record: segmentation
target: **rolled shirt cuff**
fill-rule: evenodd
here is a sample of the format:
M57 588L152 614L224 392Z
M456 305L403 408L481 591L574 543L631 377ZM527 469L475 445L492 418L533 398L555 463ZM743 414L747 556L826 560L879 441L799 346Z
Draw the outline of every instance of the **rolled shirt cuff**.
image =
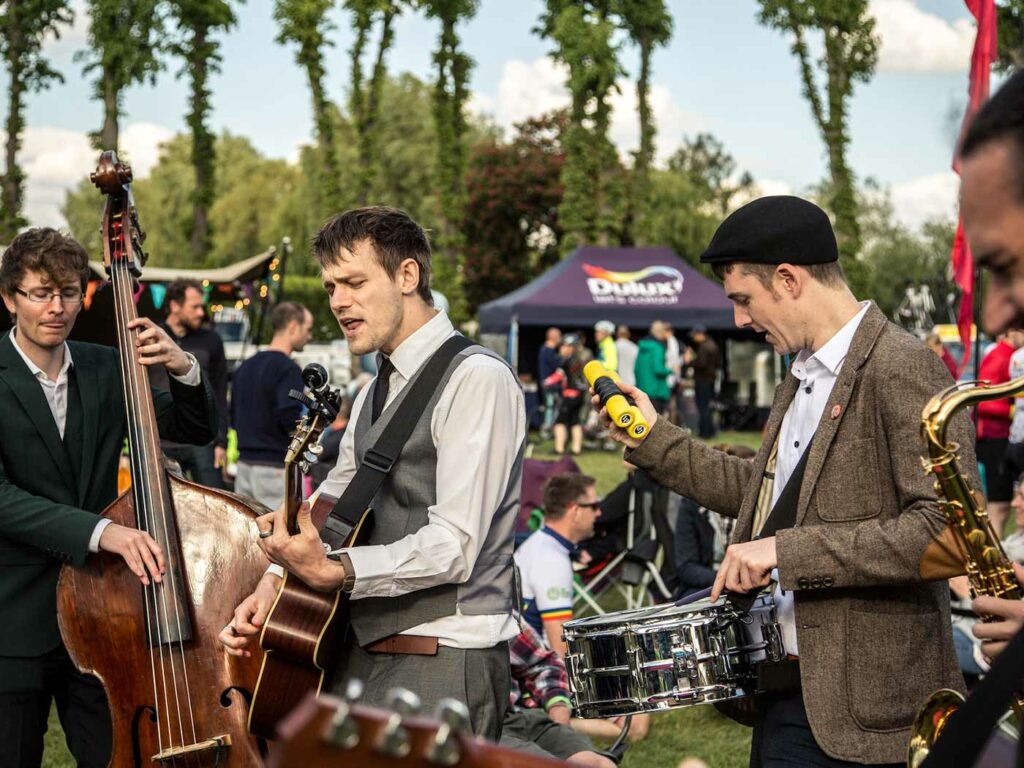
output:
M544 706L545 711L549 711L553 707L560 704L567 706L571 711L573 707L571 699L565 695L556 695L547 700Z
M187 373L180 375L170 374L174 378L181 383L190 386L198 386L201 382L201 371L197 360L193 354L185 353L192 362L192 366Z
M99 520L93 531L89 541L88 548L90 553L97 553L101 550L99 544L103 532L108 525L113 522L109 519L104 518Z

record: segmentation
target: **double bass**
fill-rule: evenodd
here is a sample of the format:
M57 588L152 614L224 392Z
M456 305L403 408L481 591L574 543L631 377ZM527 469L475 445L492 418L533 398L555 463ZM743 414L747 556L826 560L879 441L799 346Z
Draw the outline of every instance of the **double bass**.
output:
M144 587L119 557L104 552L91 556L85 568L63 567L58 584L58 624L69 654L79 669L100 678L107 696L113 722L112 768L136 768L160 766L250 768L263 764L263 745L247 732L248 701L260 667L260 653L245 659L224 654L216 637L238 603L249 594L268 564L257 544L256 516L269 510L230 494L194 484L168 471L163 464L147 368L138 362L134 333L126 327L137 315L133 298L143 259L142 234L130 190L131 170L111 152L104 152L92 180L107 197L103 220L104 261L113 293L131 460L132 486L103 512L113 522L147 531L161 546L166 559L163 580Z

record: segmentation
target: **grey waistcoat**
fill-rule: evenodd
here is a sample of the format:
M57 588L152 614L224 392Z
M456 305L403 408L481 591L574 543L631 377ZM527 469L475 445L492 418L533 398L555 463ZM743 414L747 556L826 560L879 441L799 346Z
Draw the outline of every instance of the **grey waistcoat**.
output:
M524 445L520 445L502 500L494 512L479 555L467 581L439 585L395 597L373 597L351 601L351 621L358 643L363 646L424 623L455 614L457 608L462 614L479 615L512 613L515 607L513 557L514 528L519 507ZM372 502L375 523L367 545L387 545L410 535L428 523L428 507L436 502L436 474L437 456L431 433L431 417L443 390L455 369L472 354L487 354L497 359L502 359L482 346L473 345L454 358L426 407L421 411L417 422L397 461ZM355 423L354 444L358 467L411 389L418 372L382 413L375 424L371 424L372 396L366 398ZM452 418L475 419L475 413L452 413Z

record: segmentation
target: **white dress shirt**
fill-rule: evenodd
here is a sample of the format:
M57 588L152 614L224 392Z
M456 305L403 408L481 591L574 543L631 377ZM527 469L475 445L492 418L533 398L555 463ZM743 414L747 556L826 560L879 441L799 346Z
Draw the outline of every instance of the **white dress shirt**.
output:
M495 512L504 497L508 481L526 436L525 406L521 390L505 364L487 355L475 354L462 361L449 379L431 415L431 433L437 453L436 503L428 508L428 524L392 544L357 547L345 550L351 560L355 577L351 598L392 597L441 584L462 582L470 576ZM413 627L401 634L438 637L440 645L466 649L488 648L519 634L518 620L510 614L470 615L458 611L454 614ZM427 360L455 331L446 313L440 312L401 343L389 358L393 366L386 408ZM374 381L362 389L353 405L351 422L341 441L338 462L319 490L339 498L356 472L354 426L363 407L371 407Z
M68 385L69 371L74 366L70 348L65 341L63 347L63 363L56 380L53 380L26 355L17 343L17 327L11 331L12 345L41 386L60 435L63 440L66 425L68 402ZM201 381L201 374L196 358L187 352L193 366L182 376L174 376L178 381L190 386L197 386ZM101 518L94 529L89 542L89 551L93 553L99 552L99 541L103 531L112 521L106 518Z
M773 508L817 429L855 333L870 305L869 300L860 304L861 310L814 354L803 349L798 353L791 367L791 372L799 381L799 386L785 415L780 429L772 503ZM776 594L776 604L786 652L798 654L793 594L779 589ZM778 579L777 568L773 576Z

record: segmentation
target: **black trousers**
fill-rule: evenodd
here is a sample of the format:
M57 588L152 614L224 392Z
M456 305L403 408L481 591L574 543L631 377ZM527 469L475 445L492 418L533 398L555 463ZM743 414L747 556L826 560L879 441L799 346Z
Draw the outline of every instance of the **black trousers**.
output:
M710 438L716 434L717 430L714 424L711 408L711 402L714 397L714 381L710 380L694 379L695 399L699 414L699 436L703 438Z
M224 485L221 469L214 466L214 443L203 446L197 446L183 445L164 448L164 453L170 458L178 462L183 472L195 482L201 485L217 489L222 489Z
M0 768L38 768L42 763L43 746L51 704L55 700L68 747L80 768L107 768L112 748L112 728L106 697L101 685L95 677L77 672L63 645L41 656L29 658L0 657Z
M767 695L761 703L762 717L754 727L749 768L849 768L860 764L832 758L825 754L818 745L811 731L801 693ZM906 768L903 764L898 763L877 768Z

